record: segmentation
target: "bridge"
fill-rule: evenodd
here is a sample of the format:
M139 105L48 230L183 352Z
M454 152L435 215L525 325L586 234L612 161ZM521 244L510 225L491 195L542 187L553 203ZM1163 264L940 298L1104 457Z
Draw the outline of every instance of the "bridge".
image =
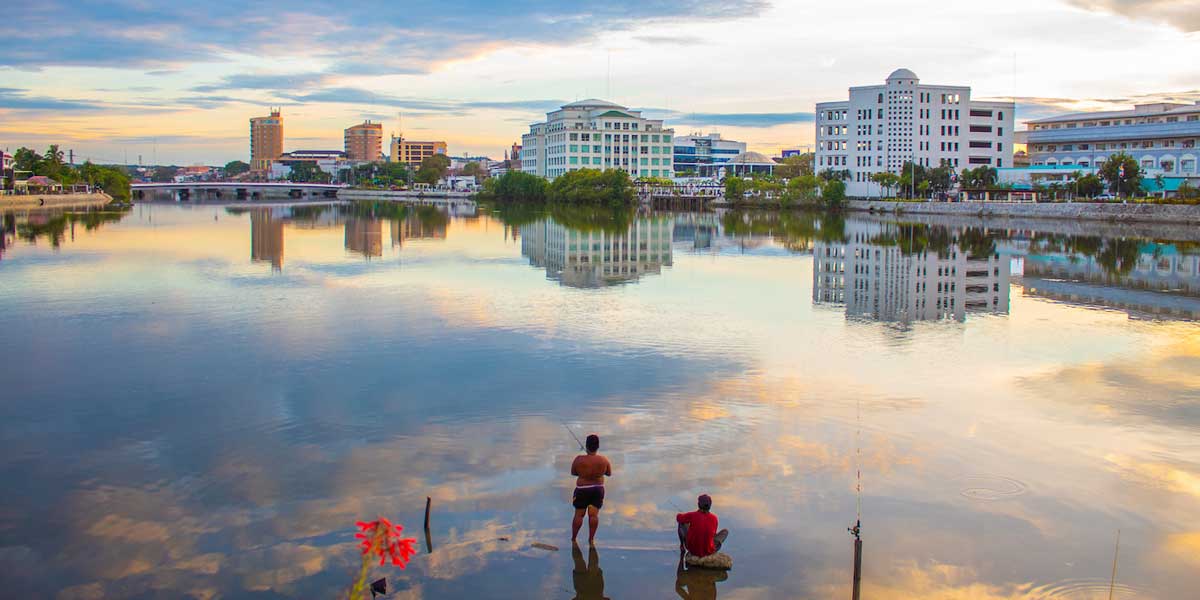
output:
M176 200L190 200L193 196L202 197L229 198L243 200L260 199L269 196L284 196L295 199L310 197L335 198L337 194L344 186L332 184L275 182L169 182L165 183L132 183L131 189L135 198L144 198L147 194L162 193L171 194Z

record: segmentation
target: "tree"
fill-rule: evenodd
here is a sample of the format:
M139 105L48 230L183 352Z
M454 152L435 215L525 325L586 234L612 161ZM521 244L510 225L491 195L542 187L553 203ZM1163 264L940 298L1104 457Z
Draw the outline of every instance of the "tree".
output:
M159 166L154 169L151 176L151 181L156 182L173 182L174 178L178 171L178 168L174 166Z
M831 209L840 209L843 205L845 201L845 194L846 186L845 182L839 179L834 179L826 182L822 187L821 196L826 208Z
M872 174L871 178L872 182L880 185L885 194L898 184L901 178L892 172L884 171Z
M499 177L486 180L484 184L484 188L480 195L480 200L491 201L503 204L518 203L544 203L547 196L548 181L536 175L519 171L508 171Z
M1119 153L1109 156L1100 166L1099 171L1100 175L1108 185L1108 189L1113 190L1119 195L1130 196L1141 192L1142 171L1136 160L1131 156L1125 153Z
M235 160L227 163L224 167L224 172L226 177L234 177L250 170L250 165L243 161Z
M815 203L818 198L822 180L818 177L812 174L798 176L789 180L783 194L783 198L788 204L795 203L801 203L808 204Z
M1195 200L1200 199L1200 189L1194 186L1185 180L1180 185L1177 191L1177 198L1184 200Z
M994 187L998 179L998 172L995 168L986 165L982 165L974 169L965 169L961 172L960 177L962 183L965 188L978 189Z
M488 175L483 169L481 164L477 162L469 162L462 168L462 175L467 176L473 176L477 184Z
M1094 197L1103 193L1105 188L1104 183L1099 176L1091 173L1086 175L1081 175L1076 177L1076 191L1080 196L1089 197Z
M749 190L750 186L748 181L739 177L730 176L725 179L725 199L731 202L743 202L745 199L745 193Z
M820 172L819 177L825 181L844 180L849 178L849 170L835 170L831 168L828 168Z
M902 194L906 197L912 197L920 182L924 181L927 176L925 167L921 165L908 161L903 164L899 176L898 186Z
M27 176L31 173L36 172L43 159L36 151L26 147L22 147L17 150L14 155L14 171L25 171Z
M315 163L305 161L292 164L291 169L290 181L297 183L327 183L331 181L332 177L330 174L324 171Z
M775 176L784 179L790 179L801 176L814 174L813 167L814 153L807 152L790 156L786 158L778 165L774 169Z
M423 159L416 173L416 181L430 185L434 185L448 174L451 160L446 156L441 154L435 154Z
M625 170L612 169L606 170L580 169L567 172L554 179L548 186L547 198L550 202L560 204L623 207L632 206L638 201L632 181Z

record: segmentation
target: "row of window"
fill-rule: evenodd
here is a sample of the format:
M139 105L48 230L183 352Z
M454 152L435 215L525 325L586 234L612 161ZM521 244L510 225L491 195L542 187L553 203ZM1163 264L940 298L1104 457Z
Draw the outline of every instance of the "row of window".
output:
M1200 114L1191 114L1189 115L1176 115L1160 117L1145 117L1063 123L1035 124L1030 125L1030 130L1065 129L1070 129L1080 127L1098 127L1160 123L1191 122L1200 122Z
M1195 148L1199 140L1195 139L1177 140L1145 140L1132 142L1110 143L1100 143L1094 144L1094 150L1142 149L1163 148L1181 148L1188 149ZM1093 149L1092 144L1081 143L1079 144L1062 144L1061 151L1087 151ZM1037 144L1032 146L1035 152L1054 152L1059 151L1060 145L1052 144Z

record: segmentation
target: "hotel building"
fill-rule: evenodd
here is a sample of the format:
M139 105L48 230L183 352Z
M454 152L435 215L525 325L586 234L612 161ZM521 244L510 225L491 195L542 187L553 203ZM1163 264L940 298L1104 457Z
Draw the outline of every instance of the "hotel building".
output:
M695 134L675 137L673 152L674 176L678 177L691 176L699 176L705 166L722 165L734 157L745 152L747 148L746 143L730 140L724 140L719 133L711 133L707 135Z
M882 192L880 186L870 181L871 174L888 171L899 175L905 163L911 161L926 167L935 167L945 164L957 170L985 165L1000 168L1012 166L1013 144L1014 102L972 100L970 86L922 85L917 75L907 69L899 69L890 74L884 84L849 88L849 101L827 102L816 104L816 171L831 169L848 172L847 195L860 197L879 196Z
M268 171L273 163L283 152L283 120L279 109L272 109L269 116L250 118L250 131L251 169L255 171Z
M669 217L636 218L624 232L608 232L600 230L584 231L569 228L551 219L544 219L520 228L522 254L528 258L532 266L546 269L547 277L570 287L591 288L636 281L642 274L659 274L663 266L671 266L674 220Z
M558 110L548 113L546 121L530 125L530 132L522 136L521 171L552 179L569 171L587 168L624 170L632 177L673 177L673 130L664 128L663 121L643 118L640 112L606 101L591 99L564 105Z
M963 321L969 312L1008 314L1010 297L1010 260L997 252L984 256L971 256L955 243L944 255L930 250L905 254L898 245L871 242L882 236L903 234L890 224L865 223L856 225L847 224L847 243L814 242L813 297L814 304L844 304L847 317L900 322L948 319Z
M383 133L382 124L367 120L360 124L354 125L344 130L344 150L347 159L355 161L379 161L382 156L382 145Z
M415 141L406 139L401 136L393 136L391 140L391 148L390 162L397 162L412 166L419 166L424 159L437 154L446 155L448 151L447 143L443 141Z
M1077 113L1029 121L1027 130L1018 137L1026 142L1032 166L1076 166L1084 169L1093 168L1107 159L1110 155L1123 152L1132 156L1150 176L1200 177L1200 101L1194 104L1160 103L1137 105L1131 110Z

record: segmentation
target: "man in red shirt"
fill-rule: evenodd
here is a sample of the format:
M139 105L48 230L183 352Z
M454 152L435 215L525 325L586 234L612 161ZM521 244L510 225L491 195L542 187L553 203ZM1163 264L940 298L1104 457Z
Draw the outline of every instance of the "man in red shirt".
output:
M690 554L697 557L705 557L717 552L722 546L728 535L728 530L723 529L718 531L718 517L711 512L712 498L704 493L697 499L698 511L677 514L678 531L681 547L681 551L685 550Z

